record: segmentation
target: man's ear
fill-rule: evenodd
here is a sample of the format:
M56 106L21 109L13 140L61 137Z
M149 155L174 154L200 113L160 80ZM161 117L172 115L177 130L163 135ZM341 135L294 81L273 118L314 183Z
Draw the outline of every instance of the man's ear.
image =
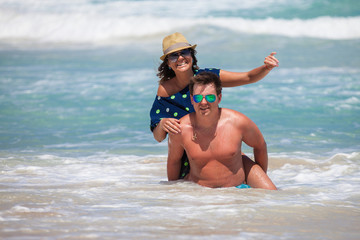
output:
M222 94L221 92L218 96L218 100L219 98L218 103L219 105L222 99Z
M190 96L191 104L194 105L193 99L193 95L190 94Z

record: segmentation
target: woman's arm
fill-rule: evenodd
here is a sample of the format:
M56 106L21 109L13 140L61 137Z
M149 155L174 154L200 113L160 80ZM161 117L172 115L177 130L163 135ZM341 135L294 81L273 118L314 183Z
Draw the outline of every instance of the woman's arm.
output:
M248 72L231 72L223 70L220 71L220 79L222 83L223 87L232 87L239 86L247 84L254 83L262 79L275 67L277 67L279 62L274 56L277 52L272 52L270 55L265 58L264 65L263 65Z
M161 142L166 138L167 132L164 131L160 126L160 124L158 124L153 130L153 135L155 140L159 142Z

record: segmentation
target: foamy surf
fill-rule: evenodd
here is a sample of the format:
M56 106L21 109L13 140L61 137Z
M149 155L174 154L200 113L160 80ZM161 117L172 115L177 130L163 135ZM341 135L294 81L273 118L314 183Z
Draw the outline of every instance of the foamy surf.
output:
M36 236L42 238L89 238L87 237L114 239L122 238L133 239L142 238L151 239L172 237L176 239L184 239L190 237L196 239L215 239L222 236L232 239L249 237L257 239L265 236L270 239L281 239L314 238L320 233L330 239L355 239L358 215L360 187L356 179L359 179L359 152L348 154L338 154L327 159L317 159L295 158L271 154L269 174L278 187L279 191L268 191L256 189L239 189L233 188L213 189L202 187L190 182L166 182L166 157L162 155L139 156L121 156L103 153L85 157L74 158L57 155L32 155L31 159L25 157L21 163L1 167L1 186L2 204L0 208L1 234L6 238ZM347 232L341 232L339 222L346 223ZM23 166L31 161L31 167ZM1 161L10 160L2 156ZM292 231L290 226L297 226Z
M157 38L167 32L181 31L186 32L192 29L197 29L218 28L245 34L256 35L275 35L285 37L300 37L336 40L356 39L360 38L360 17L339 18L329 17L323 17L305 20L299 19L276 19L272 18L260 19L228 18L205 18L183 19L165 18L146 16L127 17L123 18L108 17L101 14L97 15L75 14L71 13L63 14L16 14L1 10L0 13L0 41L5 42L17 41L21 42L25 41L29 41L37 43L82 44L109 45L117 45L126 43L130 39L150 39Z

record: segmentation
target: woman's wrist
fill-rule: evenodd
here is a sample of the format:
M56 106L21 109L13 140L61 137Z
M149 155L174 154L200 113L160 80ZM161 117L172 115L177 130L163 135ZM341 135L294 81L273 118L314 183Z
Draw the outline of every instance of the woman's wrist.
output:
M267 66L269 65L265 64L264 64L266 70L271 71L273 69Z
M158 142L162 142L166 137L167 133L162 127L160 123L162 122L160 121L154 129L153 133L154 137Z

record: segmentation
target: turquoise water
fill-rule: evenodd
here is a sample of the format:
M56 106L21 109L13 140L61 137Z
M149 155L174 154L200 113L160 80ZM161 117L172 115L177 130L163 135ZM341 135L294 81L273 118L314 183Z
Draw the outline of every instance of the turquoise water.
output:
M93 1L5 1L0 1L0 206L0 235L6 239L169 239L217 239L221 237L229 239L313 239L321 235L325 239L357 239L359 235L360 197L360 9L358 1L240 1L225 0L220 4L214 1ZM167 142L156 143L149 129L149 113L157 88L156 70L160 62L162 37L176 31L182 32L197 48L200 68L215 67L232 71L246 71L261 65L269 52L276 51L281 65L258 83L224 90L222 107L231 108L246 114L259 126L267 142L269 154L269 175L281 191L269 192L260 190L208 189L184 182L170 183L166 181L166 164ZM251 156L251 150L245 147L245 152Z
M125 69L123 55L124 49L85 50L41 51L4 51L1 72L1 124L2 128L1 141L1 149L8 151L54 149L78 148L78 144L84 146L77 150L88 149L125 151L136 154L166 154L166 148L155 143L149 130L149 112L156 89L155 66L152 62L153 69L147 66L128 64ZM255 84L232 89L224 89L225 96L222 106L235 109L244 113L253 119L263 131L269 145L269 152L292 152L297 151L329 156L337 152L344 153L356 152L359 148L359 122L360 116L359 83L360 69L348 67L338 67L316 66L310 68L293 66L276 69L265 79ZM229 65L229 70L237 70ZM280 50L278 59L282 58Z

